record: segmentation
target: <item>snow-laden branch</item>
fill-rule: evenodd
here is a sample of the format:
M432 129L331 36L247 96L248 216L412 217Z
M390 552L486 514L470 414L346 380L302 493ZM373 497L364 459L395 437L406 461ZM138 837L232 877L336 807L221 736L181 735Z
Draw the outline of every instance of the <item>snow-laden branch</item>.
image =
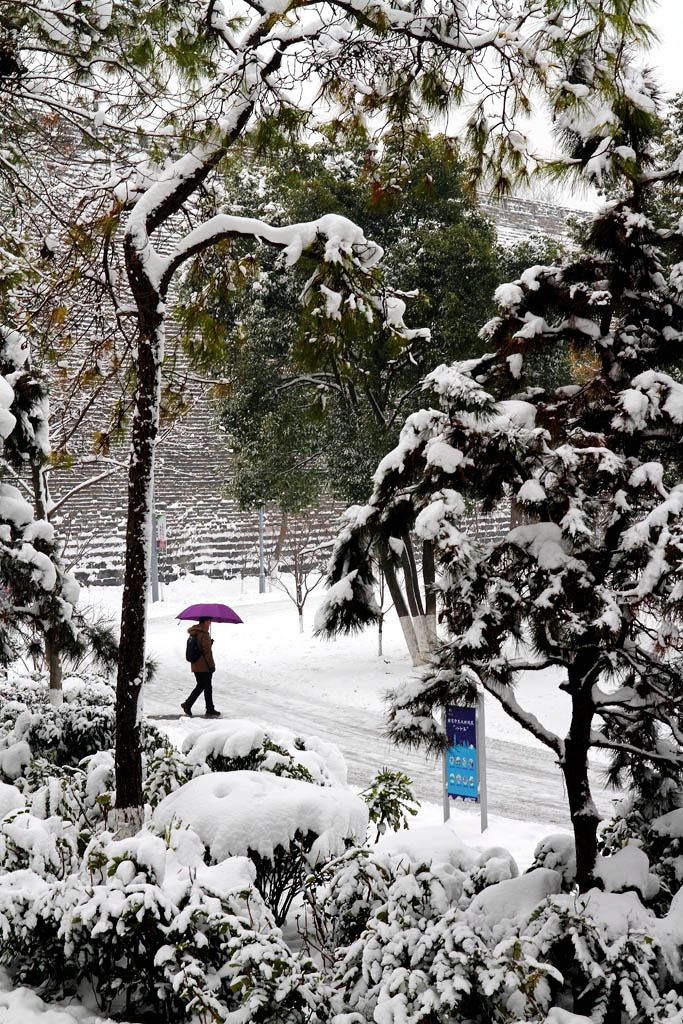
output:
M623 742L609 740L597 732L593 731L590 736L590 746L597 748L608 749L627 752L640 756L644 759L666 764L680 764L683 758L683 755L676 756L675 754L664 754L656 752L651 749L642 748L635 745Z
M314 221L277 227L255 218L218 214L191 231L177 243L171 255L165 261L159 260L159 268L163 267L161 280L166 281L182 263L192 256L228 238L247 237L260 240L283 250L286 264L290 266L297 262L303 251L312 247L318 239L326 239L324 261L334 263L341 262L344 256L353 256L367 271L376 266L384 255L381 246L366 239L362 229L346 218L335 214L326 214Z
M76 485L50 505L50 516L54 515L55 512L74 497L77 493L106 479L117 473L127 469L127 462L120 462L110 467L99 474L92 476Z
M549 730L531 713L522 708L517 701L515 695L509 687L478 674L482 685L501 705L509 716L546 746L555 751L561 759L564 755L564 744L561 738Z

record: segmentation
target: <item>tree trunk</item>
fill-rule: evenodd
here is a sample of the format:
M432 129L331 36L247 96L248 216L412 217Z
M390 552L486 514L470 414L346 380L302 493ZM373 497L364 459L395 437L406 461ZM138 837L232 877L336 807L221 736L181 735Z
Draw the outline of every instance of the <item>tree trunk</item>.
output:
M561 765L565 780L574 835L577 866L577 883L582 893L593 886L593 874L597 853L597 832L600 819L592 797L588 775L588 754L590 746L590 735L594 709L591 693L592 686L587 683L585 674L578 665L570 670L567 688L572 700L572 716L569 732L565 740L565 750ZM578 677L574 686L572 680L572 675Z
M52 707L60 707L63 702L61 649L54 629L48 629L45 634L45 653L49 677L49 702Z
M270 574L271 579L275 579L279 574L279 569L289 528L288 514L282 510L281 516L279 532L272 556L272 562Z
M436 579L434 549L433 541L423 541L423 547L422 568L423 582L425 597L425 622L428 642L430 651L435 650L437 641L437 602L435 586Z
M380 552L381 567L384 574L391 597L395 607L411 659L414 666L424 664L424 659L420 649L414 625L396 575L395 569L389 552L386 546L382 545Z
M163 298L145 276L136 251L127 245L127 268L138 307L140 334L136 357L137 386L128 480L128 507L125 569L117 682L117 698L115 769L116 788L115 821L119 836L129 835L142 824L143 805L141 732L142 720L142 694L145 671L146 612L150 569L154 456L154 449L158 426L161 364L164 324Z

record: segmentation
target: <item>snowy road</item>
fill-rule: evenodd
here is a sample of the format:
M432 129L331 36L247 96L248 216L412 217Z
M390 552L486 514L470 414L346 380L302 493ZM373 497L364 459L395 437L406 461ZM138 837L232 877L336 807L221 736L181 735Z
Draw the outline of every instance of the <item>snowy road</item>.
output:
M381 766L387 765L405 771L413 781L415 794L422 802L441 803L441 765L413 751L399 750L382 737L384 723L381 714L353 706L314 704L289 692L285 697L277 686L255 690L249 680L232 676L229 688L216 686L216 701L229 717L260 718L334 742L340 747L349 767L349 781L353 786L366 787ZM568 829L570 822L561 774L550 752L490 737L487 741L487 770L490 813L525 821L537 821ZM591 771L592 790L596 804L603 815L609 816L613 794L602 787L599 770ZM201 718L191 724L198 729L202 729Z
M420 753L398 750L385 739L381 692L410 672L399 641L384 660L373 656L371 637L344 638L331 646L293 631L290 611L286 603L272 601L257 609L249 608L249 628L214 627L218 667L214 687L215 705L228 717L249 718L280 725L337 743L347 760L350 784L364 788L383 764L403 769L412 779L419 800L439 804L441 800L441 767ZM487 738L489 813L566 829L570 825L561 773L548 749L515 741L520 734L511 729L513 740L503 739L500 734ZM146 698L147 714L165 716L179 711L179 703L189 692L191 679L183 655L185 632L166 614L150 621L150 651L161 663L157 680L149 687ZM202 717L191 720L159 721L177 741L187 732L208 727ZM592 789L598 809L608 817L613 794L603 788L598 770L592 771ZM202 714L201 698L195 710Z

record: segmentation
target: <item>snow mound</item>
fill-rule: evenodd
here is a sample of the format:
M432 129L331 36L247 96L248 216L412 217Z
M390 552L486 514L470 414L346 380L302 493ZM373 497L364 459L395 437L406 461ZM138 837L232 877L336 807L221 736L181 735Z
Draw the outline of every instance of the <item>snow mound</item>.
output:
M628 890L636 890L644 900L655 896L659 890L660 884L656 876L650 873L650 867L647 855L634 843L629 844L610 856L597 856L594 876L603 883L606 891L618 893Z
M637 893L631 891L623 893L612 893L591 889L580 898L584 905L586 915L603 926L609 940L613 942L628 934L636 932L653 935L658 925L656 918L643 906Z
M25 807L25 800L22 794L15 786L0 782L0 818L2 818L11 811L16 809Z
M190 762L200 764L206 761L208 757L243 758L263 747L265 742L269 740L285 751L308 771L318 785L346 786L347 768L343 755L335 744L313 737L303 737L286 728L274 728L252 720L235 719L218 722L208 730L185 737L181 748ZM265 770L275 771L279 760L277 752L269 751L263 764Z
M103 1018L94 1016L82 1006L47 1004L32 990L26 987L13 988L9 978L3 970L0 976L0 1024L111 1024Z
M236 771L213 773L196 778L165 798L153 813L154 826L165 828L175 819L190 827L199 835L214 861L221 861L230 856L247 855L250 850L269 860L273 860L275 847L288 847L296 833L313 833L316 837L308 856L310 863L343 853L345 839L364 839L367 827L368 811L364 802L352 792L340 788L322 787L298 780L283 778L267 772Z
M448 867L464 871L468 871L478 864L480 859L479 853L466 845L456 836L448 825L414 828L410 830L385 834L376 846L378 850L396 857L406 857L413 865L428 864L435 868Z
M593 1024L592 1019L582 1015L578 1015L563 1009L555 1007L550 1009L546 1020L545 1024Z
M675 838L683 838L683 808L678 808L651 821L651 826L654 831L660 835Z
M547 896L559 893L561 888L561 877L559 873L547 868L538 868L518 877L502 881L483 890L473 899L469 909L470 914L485 917L492 926L503 920L511 920L527 917Z

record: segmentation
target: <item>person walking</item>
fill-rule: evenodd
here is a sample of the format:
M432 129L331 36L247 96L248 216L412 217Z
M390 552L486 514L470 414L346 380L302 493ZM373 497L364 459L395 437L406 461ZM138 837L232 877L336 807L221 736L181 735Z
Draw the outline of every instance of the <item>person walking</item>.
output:
M216 667L212 653L213 640L210 635L211 618L201 618L188 631L189 636L195 636L200 652L199 658L191 662L191 670L194 674L196 681L196 686L188 697L181 705L186 716L192 717L192 705L203 692L205 701L207 718L219 718L220 714L213 705L212 682L212 677Z

